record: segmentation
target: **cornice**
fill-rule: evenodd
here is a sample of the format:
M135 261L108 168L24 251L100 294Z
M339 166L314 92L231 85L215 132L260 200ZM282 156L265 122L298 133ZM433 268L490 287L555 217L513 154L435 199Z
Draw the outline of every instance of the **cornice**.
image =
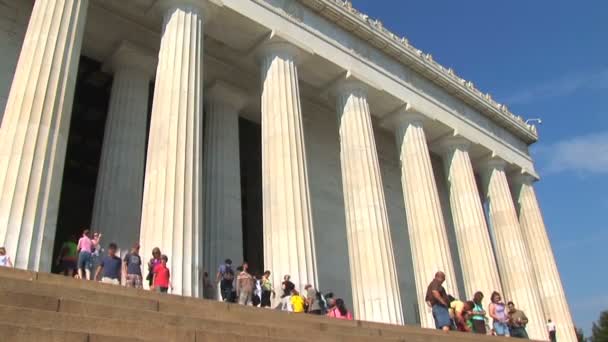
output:
M384 27L381 21L371 18L353 7L351 1L345 0L298 0L298 1L337 25L361 38L392 57L421 74L450 93L479 111L529 144L535 143L538 139L538 134L535 126L526 123L522 117L514 114L504 105L493 100L490 94L485 94L476 88L473 83L460 77L450 68L446 68L433 60L432 55L424 53L410 44L407 38L398 36Z

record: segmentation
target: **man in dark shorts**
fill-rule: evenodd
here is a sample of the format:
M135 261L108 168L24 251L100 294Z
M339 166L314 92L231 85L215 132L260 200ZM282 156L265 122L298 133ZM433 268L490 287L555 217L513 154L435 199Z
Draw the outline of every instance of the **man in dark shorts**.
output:
M436 273L434 278L428 286L425 300L432 309L433 316L435 321L436 328L445 331L450 331L451 321L448 308L449 306L449 300L445 289L442 285L445 280L445 274L440 271Z
M135 288L139 289L143 288L141 267L142 263L140 255L139 254L140 246L137 242L131 250L130 253L126 254L124 258L123 271L126 275L126 287Z
M220 283L220 285L222 300L226 302L233 302L232 294L233 290L233 285L235 277L235 273L232 267L232 259L226 259L224 264L220 265L216 277L216 283Z

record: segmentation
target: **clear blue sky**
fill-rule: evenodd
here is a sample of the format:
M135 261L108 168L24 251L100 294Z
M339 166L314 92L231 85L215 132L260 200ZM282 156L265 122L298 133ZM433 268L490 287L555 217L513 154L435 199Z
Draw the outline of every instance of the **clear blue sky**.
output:
M427 0L423 1L399 0L353 0L354 7L380 20L393 32L407 37L414 46L433 55L434 59L445 66L454 68L461 77L473 81L480 90L491 93L497 101L506 103L512 111L526 118L541 117L544 122L539 128L540 140L531 148L542 179L536 187L575 323L589 332L592 321L598 320L600 310L608 310L607 273L608 222L608 1L522 0L499 1L479 0Z

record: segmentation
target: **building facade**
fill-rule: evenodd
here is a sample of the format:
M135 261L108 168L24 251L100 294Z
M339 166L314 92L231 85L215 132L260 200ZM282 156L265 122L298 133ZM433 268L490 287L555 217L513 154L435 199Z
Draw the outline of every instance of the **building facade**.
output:
M50 272L61 240L87 226L104 234L104 242L116 241L123 250L139 240L146 255L156 245L169 256L174 286L182 295L203 296L203 273L213 274L223 259L259 261L257 267L272 270L275 285L288 273L299 289L308 283L339 293L351 304L357 319L434 327L432 315L424 300L426 287L439 269L447 274L446 289L457 298L469 298L480 289L488 299L494 289L528 313L531 338L547 339L544 323L550 318L557 324L560 340L575 341L574 327L533 185L538 178L528 147L538 139L536 129L420 50L342 0L7 0L0 2L0 108L4 108L0 133L0 244L6 247L17 267Z

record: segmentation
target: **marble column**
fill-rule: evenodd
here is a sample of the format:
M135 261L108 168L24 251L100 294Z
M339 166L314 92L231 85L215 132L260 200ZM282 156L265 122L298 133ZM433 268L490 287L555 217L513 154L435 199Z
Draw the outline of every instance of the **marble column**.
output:
M169 258L174 293L190 296L202 296L202 204L203 90L203 16L205 9L200 6L206 2L189 0L161 0L160 5L165 9L151 120L145 177L140 236L143 254L149 255L153 248L158 246Z
M204 142L204 190L205 194L204 231L204 266L211 279L215 280L215 274L218 267L226 258L230 258L236 263L240 263L243 259L242 215L241 208L241 188L239 148L239 112L247 102L247 96L243 91L225 82L216 82L206 90L205 109Z
M494 234L494 247L503 290L503 297L505 301L513 301L517 307L525 312L529 319L527 329L531 339L546 340L547 336L544 321L545 316L541 304L539 292L527 249L521 231L505 172L506 163L498 158L493 158L483 162L483 170L482 174L486 196L489 207L490 226Z
M49 0L35 2L30 19L9 95L0 132L0 245L5 247L17 268L50 272L66 149L79 61L89 0Z
M534 178L528 175L522 175L515 178L513 183L514 193L519 209L519 220L524 240L529 251L542 305L545 313L545 319L550 319L556 324L558 340L571 341L576 341L575 329L551 246L533 184Z
M104 67L108 71L113 72L114 76L110 100L110 104L105 126L103 145L97 181L91 228L103 234L103 247L112 242L117 243L120 255L126 254L134 243L139 241L139 233L143 184L148 108L148 101L150 82L156 67L156 61L152 53L129 42L123 42Z
M340 152L350 266L354 310L356 319L396 324L403 324L403 316L394 255L383 185L366 89L362 83L352 80L339 85L337 91L337 110L340 140Z
M489 304L490 296L493 291L502 291L497 265L482 204L469 153L470 142L460 137L449 137L440 142L444 155L443 161L445 166L447 179L449 187L449 196L463 276L466 293L461 295L462 298L472 298L475 292L480 291L484 292L484 308Z
M453 263L450 252L446 228L442 211L423 124L425 118L419 114L403 110L393 114L395 125L395 133L401 166L401 176L409 235L412 253L421 326L427 328L435 328L431 310L425 301L426 291L429 284L437 271L443 271L446 276L445 286L447 293L459 298Z
M298 51L291 44L279 42L268 42L262 49L259 56L261 67L262 90L261 101L262 142L262 172L264 255L264 267L272 271L272 279L275 286L280 286L283 276L289 274L298 291L302 291L306 283L317 285L317 270L306 155L297 66Z

